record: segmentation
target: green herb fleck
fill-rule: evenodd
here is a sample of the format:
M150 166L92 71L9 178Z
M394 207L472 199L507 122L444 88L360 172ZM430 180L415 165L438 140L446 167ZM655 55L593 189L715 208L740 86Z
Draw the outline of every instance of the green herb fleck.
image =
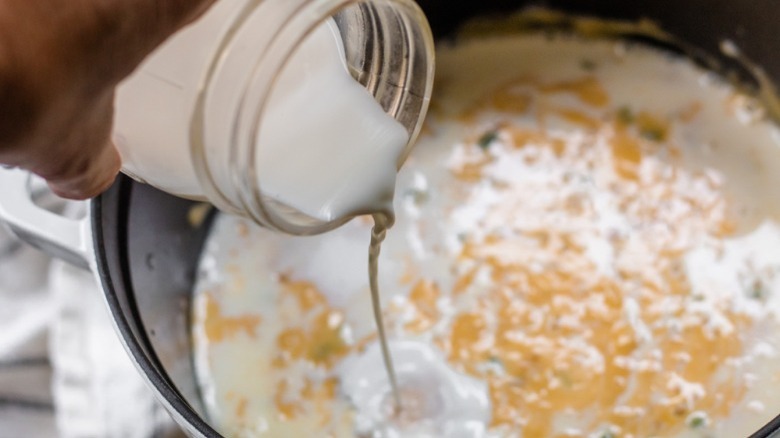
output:
M633 123L635 119L633 112L629 107L625 106L619 108L617 113L617 117L618 121L624 124L628 125Z
M612 432L613 431L608 429L600 432L600 433L598 436L598 438L615 438L615 434Z
M494 129L483 134L478 141L479 147L486 151L490 146L498 137L498 132Z
M756 300L763 301L767 296L767 291L763 284L759 281L755 281L752 286L750 290L750 294L749 294L751 298Z
M597 66L596 62L591 59L585 58L580 61L580 66L583 70L588 71L594 71L597 67Z
M315 346L313 351L312 357L318 361L327 359L336 349L336 346L330 342L326 342Z
M706 422L704 418L702 417L698 417L691 419L689 422L689 426L692 428L698 428L704 426Z
M561 385L565 388L570 388L572 387L574 382L573 381L569 373L565 372L555 372L555 377L560 381Z
M661 129L646 128L641 130L640 133L641 136L646 139L655 142L659 142L664 140L665 134L663 130Z
M703 412L693 412L688 418L686 422L689 428L694 429L705 427L707 424L707 415Z
M420 206L426 203L429 199L429 195L428 191L415 188L407 190L406 195L409 198L413 201L415 205Z

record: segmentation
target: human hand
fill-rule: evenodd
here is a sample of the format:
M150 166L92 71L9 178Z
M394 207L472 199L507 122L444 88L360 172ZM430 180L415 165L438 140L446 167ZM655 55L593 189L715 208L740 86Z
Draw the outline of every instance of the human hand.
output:
M203 13L215 0L0 0L0 163L29 170L46 179L54 192L65 198L84 199L98 195L112 184L121 165L119 154L110 139L112 129L114 92L117 84L137 67L143 59L170 35Z

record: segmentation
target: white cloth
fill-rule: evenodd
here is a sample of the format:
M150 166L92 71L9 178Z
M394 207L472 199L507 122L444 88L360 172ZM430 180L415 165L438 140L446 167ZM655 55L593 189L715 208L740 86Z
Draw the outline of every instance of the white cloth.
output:
M158 405L123 349L114 331L99 288L92 274L58 261L52 262L43 254L20 243L0 227L0 438L30 438L59 436L66 438L142 438L182 436L163 409Z
M39 437L49 437L56 436L52 399L50 390L51 370L47 352L47 332L49 323L53 320L56 310L48 295L46 280L47 258L33 249L28 248L9 238L8 234L0 226L0 438Z
M109 315L92 274L55 260L51 270L52 297L57 304L58 314L53 323L50 342L52 367L54 371L52 384L59 434L63 437L85 437L142 438L166 436L176 430L168 416L155 400L122 347L113 329Z

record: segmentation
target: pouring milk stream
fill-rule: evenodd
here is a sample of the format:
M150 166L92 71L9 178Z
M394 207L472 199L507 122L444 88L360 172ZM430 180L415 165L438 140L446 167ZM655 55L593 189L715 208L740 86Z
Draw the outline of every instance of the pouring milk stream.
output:
M406 127L386 112L371 93L350 75L342 36L334 19L326 19L314 28L296 48L275 80L263 108L258 130L253 132L256 151L249 173L264 197L276 206L296 211L321 223L335 223L362 214L372 214L375 222L369 253L369 273L374 313L381 345L382 356L394 403L391 415L399 414L402 402L383 324L377 284L379 250L384 235L394 222L393 201L397 168L412 137ZM206 190L201 190L197 167L191 154L192 130L178 129L188 121L185 109L195 101L199 90L194 86L191 93L180 93L197 79L187 64L175 65L159 52L118 91L115 140L123 157L125 173L177 195L210 200ZM174 40L166 50L175 51L198 50L209 32L217 28L243 2L236 0L218 5L197 27ZM228 85L241 83L247 76L246 69L222 72L220 80ZM236 32L236 38L262 39L267 29L244 26ZM206 136L229 139L234 126L224 123L207 129ZM217 102L230 102L230 92L240 101L246 98L236 84L227 93L211 98ZM223 117L232 107L211 106L205 112L206 116ZM281 7L264 12L273 15ZM237 159L231 150L229 160Z

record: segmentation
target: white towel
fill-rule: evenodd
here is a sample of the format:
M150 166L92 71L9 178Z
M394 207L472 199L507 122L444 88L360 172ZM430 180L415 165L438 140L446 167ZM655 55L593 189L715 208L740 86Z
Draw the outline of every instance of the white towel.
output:
M58 261L51 262L47 255L20 243L0 226L0 438L47 438L57 436L68 438L148 438L183 436L154 398L123 349L114 331L99 288L92 274Z
M56 312L55 307L49 297L46 281L47 258L38 252L22 245L0 227L0 426L0 438L38 437L47 438L57 436L50 388L51 370L47 352L47 330Z
M155 400L122 347L113 329L109 315L92 274L56 260L52 265L50 276L52 297L58 305L58 314L54 321L51 333L51 356L53 371L53 392L59 432L62 437L86 437L141 438L165 436L176 430L168 416Z

